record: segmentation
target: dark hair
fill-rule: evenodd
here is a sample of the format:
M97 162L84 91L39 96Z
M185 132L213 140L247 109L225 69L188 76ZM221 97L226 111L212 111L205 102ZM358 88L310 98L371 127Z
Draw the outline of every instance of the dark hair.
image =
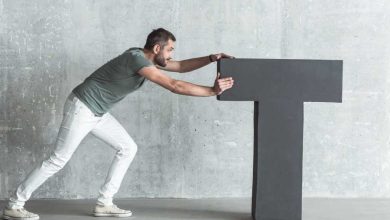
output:
M169 31L162 28L157 28L159 29L154 29L148 36L145 44L144 49L152 50L154 46L154 45L158 44L159 45L163 48L167 43L170 38L172 41L176 41L176 39L174 35L170 32Z

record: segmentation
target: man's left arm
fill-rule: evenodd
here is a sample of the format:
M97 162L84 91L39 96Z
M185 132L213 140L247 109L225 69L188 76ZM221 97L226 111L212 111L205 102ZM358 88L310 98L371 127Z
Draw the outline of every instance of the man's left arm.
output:
M222 58L233 58L235 57L222 53L218 53L220 54L212 54L208 56L201 57L188 59L180 61L171 61L173 60L168 61L166 66L162 67L158 66L158 68L164 70L174 72L184 73L192 71L200 68L218 60Z

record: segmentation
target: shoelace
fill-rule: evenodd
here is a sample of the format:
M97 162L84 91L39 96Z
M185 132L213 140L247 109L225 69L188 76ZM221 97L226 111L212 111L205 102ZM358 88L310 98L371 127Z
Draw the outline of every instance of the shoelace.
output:
M16 210L20 212L23 214L31 215L32 213L29 212L23 208L18 209Z
M119 208L115 205L112 206L114 210L118 211L122 211L123 210Z
M24 208L20 208L22 209L17 209L18 211L25 215L31 216L34 215L33 213L28 211Z
M114 204L112 206L115 211L118 212L123 213L127 211L119 208Z

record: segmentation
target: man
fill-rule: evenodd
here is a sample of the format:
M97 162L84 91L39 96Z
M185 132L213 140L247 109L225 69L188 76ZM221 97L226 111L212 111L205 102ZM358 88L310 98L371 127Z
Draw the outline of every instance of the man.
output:
M218 74L213 87L202 86L183 81L173 79L163 73L158 69L183 73L197 69L222 58L234 58L223 53L180 61L170 60L174 47L175 38L173 34L160 27L149 34L144 48L131 48L122 54L108 62L86 78L84 82L77 86L68 97L64 106L63 120L58 135L53 153L30 173L27 177L17 188L15 192L10 198L7 206L3 212L3 219L39 219L39 215L29 212L23 208L25 203L34 191L51 176L64 167L84 137L90 132L110 145L117 151L113 160L105 181L99 192L99 196L93 212L94 216L128 217L132 215L131 211L118 208L112 201L114 195L118 190L125 174L137 151L137 145L125 130L112 115L108 112L113 105L123 99L126 95L142 86L147 79L177 94L193 96L209 96L218 95L233 86L233 78L220 78L220 74Z

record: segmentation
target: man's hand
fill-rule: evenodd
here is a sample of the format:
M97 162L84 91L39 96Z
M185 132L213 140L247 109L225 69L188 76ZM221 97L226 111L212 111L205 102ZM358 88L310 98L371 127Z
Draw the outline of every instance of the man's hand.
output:
M214 62L219 60L223 58L227 58L231 59L235 58L235 57L228 55L224 53L220 53L218 54L212 54L211 57L211 61Z
M220 74L218 71L215 81L213 89L216 95L219 95L226 90L229 89L233 86L234 80L233 81L232 77L220 78Z

